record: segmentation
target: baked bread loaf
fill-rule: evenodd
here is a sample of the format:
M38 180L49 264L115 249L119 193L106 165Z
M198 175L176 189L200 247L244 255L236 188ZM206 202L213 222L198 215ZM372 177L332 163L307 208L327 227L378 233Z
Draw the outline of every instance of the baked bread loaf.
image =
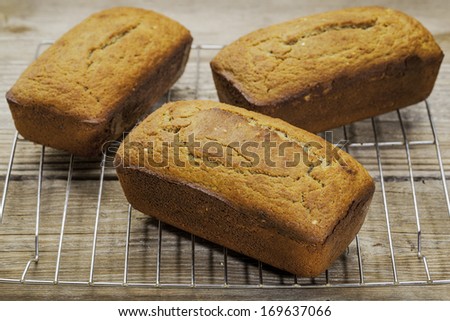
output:
M316 276L325 270L346 248L361 227L374 191L373 180L362 166L348 154L319 137L280 120L229 105L211 101L181 101L167 104L151 114L130 133L121 144L114 161L121 185L130 204L139 211L157 218L169 224L284 270L303 276Z
M212 72L220 101L283 119L297 126L312 132L319 132L416 103L428 97L432 90L444 54L429 32L415 19L398 11L380 7L362 7L329 12L298 19L261 29L246 35L222 49L211 62Z
M76 155L89 156L100 154L104 143L120 136L123 131L132 127L161 96L170 88L183 72L190 50L192 38L188 30L178 23L158 13L136 8L119 7L102 11L94 14L66 33L29 66L6 95L16 128L24 138L41 144L68 151Z

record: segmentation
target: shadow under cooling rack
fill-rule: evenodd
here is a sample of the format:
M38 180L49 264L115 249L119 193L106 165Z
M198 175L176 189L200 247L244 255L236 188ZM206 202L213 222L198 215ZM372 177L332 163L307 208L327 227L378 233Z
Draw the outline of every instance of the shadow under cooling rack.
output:
M113 154L105 154L102 159L84 159L25 141L16 131L4 180L0 212L0 253L0 283L53 284L71 284L99 286L250 288L302 288L412 285L450 283L450 263L447 258L450 251L450 205L441 151L429 104L425 101L414 106L333 130L331 135L322 134L333 142L341 141L344 148L367 168L376 181L376 191L367 219L355 240L326 273L316 278L302 278L274 269L259 262L174 228L132 209L126 202L112 166ZM212 45L195 45L183 76L155 108L167 101L187 99L217 99L208 63L221 47ZM48 43L44 43L37 48L36 56Z

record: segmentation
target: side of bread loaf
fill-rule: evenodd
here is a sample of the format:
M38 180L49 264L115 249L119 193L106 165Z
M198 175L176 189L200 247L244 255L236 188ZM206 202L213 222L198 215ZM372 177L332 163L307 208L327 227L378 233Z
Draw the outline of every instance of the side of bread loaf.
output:
M362 225L374 190L373 180L362 166L349 155L317 136L290 125L283 121L236 107L212 101L181 101L167 104L150 115L132 131L122 143L115 157L115 164L120 182L130 204L138 210L191 233L297 275L314 276L324 271L344 250L352 240Z
M192 38L188 30L178 23L160 14L151 11L135 8L119 7L102 11L91 16L66 33L29 66L6 95L16 127L21 135L32 141L83 156L100 155L102 145L109 140L119 137L123 131L132 127L148 110L174 83L182 74L189 55Z
M238 106L279 118L312 132L319 132L416 103L428 97L432 90L443 58L443 53L429 32L414 18L395 10L379 7L360 7L340 10L297 19L255 31L241 38L222 49L210 63L219 98L223 102Z

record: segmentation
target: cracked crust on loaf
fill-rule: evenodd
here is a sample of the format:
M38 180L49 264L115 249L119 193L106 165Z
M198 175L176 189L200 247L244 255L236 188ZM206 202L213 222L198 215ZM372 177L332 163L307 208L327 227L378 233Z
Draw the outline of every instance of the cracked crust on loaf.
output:
M317 136L276 119L240 108L212 101L181 101L167 104L150 115L129 134L122 143L116 155L115 162L118 176L126 196L131 205L138 210L184 230L297 275L312 276L320 274L339 256L353 239L363 223L374 189L374 182L363 166L346 153ZM303 159L293 165L296 155L303 155ZM270 142L272 147L264 147L264 142Z
M103 144L110 140L115 139L125 130L131 128L174 83L181 76L189 55L192 38L188 30L178 23L158 13L136 8L118 7L95 13L66 33L29 66L6 95L16 127L21 135L32 141L83 156L93 156L101 153Z
M420 102L431 93L443 56L442 51L429 32L415 19L396 10L379 7L362 7L329 12L293 20L261 29L244 36L222 49L210 63L219 98L223 102L242 107L282 119L311 132L319 132Z

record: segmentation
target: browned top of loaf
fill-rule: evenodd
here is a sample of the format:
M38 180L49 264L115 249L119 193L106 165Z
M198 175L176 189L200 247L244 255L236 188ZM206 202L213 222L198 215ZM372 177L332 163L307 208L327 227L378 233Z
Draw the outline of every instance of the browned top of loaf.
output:
M346 77L353 78L356 73L369 77L384 77L389 71L388 62L401 61L405 65L408 57L414 56L424 60L433 59L441 59L442 53L432 36L417 20L396 10L380 7L359 7L324 13L297 19L258 30L242 37L221 50L211 63L213 70L221 74L240 90L249 102L258 105L264 105L280 101L291 95L306 94L317 87L326 94L333 87L333 80Z
M374 187L372 179L364 168L348 154L339 150L340 163L336 157L326 158L326 146L333 147L320 137L293 126L283 121L229 105L211 101L181 101L167 104L150 115L133 130L117 152L116 165L121 164L126 167L138 167L142 170L161 176L169 180L191 185L229 203L238 208L244 213L263 213L262 225L276 226L278 230L310 242L320 243L325 241L339 221L344 217L353 201L372 192ZM186 146L192 133L201 146L190 150L186 147L179 148L179 159L175 159L173 146L169 147L167 166L159 167L148 162L148 155L154 154L152 160L161 162L162 141L172 144L176 135L179 139L178 146ZM294 152L299 153L309 146L313 146L308 149L309 159L313 165L301 162L295 167L286 166L286 161L292 161ZM275 164L264 161L264 151L261 144L265 137L269 137L277 146L270 149L271 159ZM260 163L242 151L244 142L257 142L258 146L247 149L260 155ZM206 148L206 142L212 142L216 146L223 146L224 154L221 158L214 147ZM284 142L290 146L284 150L284 157L280 152L280 146ZM144 158L139 159L139 147ZM226 159L228 153L234 157ZM233 145L237 141L240 146Z
M160 14L151 11L135 8L117 7L93 14L85 20L66 33L28 67L8 94L9 98L25 106L43 106L54 108L60 112L92 121L102 120L107 112L113 108L136 87L140 80L156 65L161 63L191 37L189 31L178 23Z

